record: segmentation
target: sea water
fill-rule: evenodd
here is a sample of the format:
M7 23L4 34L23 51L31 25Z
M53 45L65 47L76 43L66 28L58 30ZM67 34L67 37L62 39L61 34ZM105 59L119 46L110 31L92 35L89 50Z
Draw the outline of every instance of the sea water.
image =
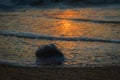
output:
M40 46L48 44L54 44L62 51L65 56L66 60L63 64L65 66L87 66L108 65L115 65L119 66L120 64L120 14L119 16L120 10L119 5L111 5L109 6L89 7L83 8L77 7L79 8L67 8L61 9L57 7L57 8L44 9L34 8L28 9L28 8L23 10L23 9L12 12L13 11L5 12L0 12L0 61L3 62L11 63L30 66L32 65L36 65L35 60L36 62L35 52L38 48L38 46Z

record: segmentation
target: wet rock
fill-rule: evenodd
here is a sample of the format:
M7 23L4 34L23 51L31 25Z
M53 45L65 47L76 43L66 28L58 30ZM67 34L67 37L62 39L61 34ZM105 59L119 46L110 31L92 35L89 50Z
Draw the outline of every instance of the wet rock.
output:
M51 45L45 45L41 47L39 47L35 54L36 56L36 63L40 65L53 65L56 64L54 65L58 64L56 65L61 64L63 63L65 59L63 53L53 44L49 44Z
M49 44L51 45L45 45L41 47L40 46L36 52L36 57L40 57L41 58L42 57L43 58L57 56L63 56L63 53L53 44Z

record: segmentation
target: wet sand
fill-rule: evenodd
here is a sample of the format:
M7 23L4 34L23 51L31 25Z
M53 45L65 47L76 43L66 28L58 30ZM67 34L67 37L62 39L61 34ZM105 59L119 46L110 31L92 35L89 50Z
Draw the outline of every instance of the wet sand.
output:
M45 68L41 67L43 68L35 67L28 67L12 66L4 64L0 64L0 80L119 80L120 78L119 73L120 75L120 67L98 67L94 68L90 67L86 67L82 68L78 67L77 68L75 67L71 68L67 67L66 68L60 67L53 67Z

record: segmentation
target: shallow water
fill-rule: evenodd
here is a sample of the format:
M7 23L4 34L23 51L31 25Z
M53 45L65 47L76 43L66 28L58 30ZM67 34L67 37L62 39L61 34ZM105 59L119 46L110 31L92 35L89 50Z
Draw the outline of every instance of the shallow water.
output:
M112 6L114 7L100 7L82 8L62 9L54 8L56 9L28 9L23 11L9 12L0 12L0 31L7 32L5 33L13 32L17 33L19 32L23 32L27 33L28 32L34 34L45 36L50 36L59 38L73 38L77 37L84 38L96 39L109 40L115 40L120 41L120 13L120 8L116 7ZM75 65L80 66L81 64L85 64L92 65L90 64L101 65L120 65L120 44L118 43L110 43L112 42L107 43L103 41L103 42L98 41L98 42L94 41L90 42L89 40L87 41L81 40L75 41L67 40L69 41L63 40L59 40L47 39L34 39L24 38L17 36L8 36L0 35L0 59L2 60L6 60L11 62L15 62L28 65L32 65L29 63L34 63L35 61L35 52L38 48L34 45L39 45L39 46L52 43L56 45L64 54L66 58L66 60L63 65L67 65L70 66ZM99 22L102 21L104 22ZM119 23L114 23L117 22ZM31 35L26 35L29 36Z

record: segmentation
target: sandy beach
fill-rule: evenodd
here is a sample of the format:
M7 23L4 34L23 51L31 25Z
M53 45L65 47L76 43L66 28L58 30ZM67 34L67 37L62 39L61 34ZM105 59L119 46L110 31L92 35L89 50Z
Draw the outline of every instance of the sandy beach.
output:
M26 67L14 66L2 64L0 64L0 80L119 80L120 78L119 73L120 75L120 67L98 67L94 68L90 67L85 67L83 68L77 67L78 68L74 67L73 68L67 67L63 67L65 68L61 67Z

